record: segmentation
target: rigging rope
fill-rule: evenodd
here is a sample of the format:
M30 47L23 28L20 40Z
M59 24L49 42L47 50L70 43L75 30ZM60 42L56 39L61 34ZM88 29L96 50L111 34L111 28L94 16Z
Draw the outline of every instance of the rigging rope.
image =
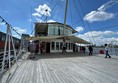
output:
M72 7L71 6L71 2L70 4L69 8L70 6L70 12L71 22L72 28L73 26L73 22L72 15L71 11L72 13L71 9Z
M18 33L18 31L13 28L1 15L0 17L2 20L2 22L4 22L8 25L10 25L12 30L16 32L20 37L21 35L22 34Z
M75 5L75 1L73 0L75 7L79 16L82 23L84 27L86 32L87 32L86 26L85 25L79 12L77 9L78 9L76 3ZM91 42L92 42L88 33L87 34L90 41Z
M46 19L45 15L42 15L41 19L43 19L43 17L45 17L44 20L44 22L47 18ZM52 11L53 11L55 7L58 3L60 0L59 0L52 9ZM35 29L36 28L34 28L31 33L32 36L33 34L33 33ZM50 4L48 5L50 6L52 4L53 0L51 0Z
M109 0L114 2L109 3L107 6L105 6L102 8L93 13L92 13L89 15L84 18L86 18L90 17L90 16L95 14L99 11L101 11L106 8L112 5L113 5L115 0L113 1L114 0Z
M92 36L92 38L95 44L96 44L95 40L91 31L92 31L90 26L87 20L87 25L89 29ZM80 6L84 15L85 15L85 12L82 5L81 1L79 0Z
M52 9L53 11L56 7L57 5L57 8L55 12L55 13L52 14L54 15L51 15L51 19L55 16L56 12L57 10L58 12L58 9L60 5L59 1L60 2L62 1L59 0L54 6ZM60 14L60 13L59 12L59 14ZM58 15L57 14L57 16L58 16Z
M118 25L118 24L114 24L116 25L113 25L105 27L98 29L94 29L97 30L101 30L110 28L115 27L117 27Z

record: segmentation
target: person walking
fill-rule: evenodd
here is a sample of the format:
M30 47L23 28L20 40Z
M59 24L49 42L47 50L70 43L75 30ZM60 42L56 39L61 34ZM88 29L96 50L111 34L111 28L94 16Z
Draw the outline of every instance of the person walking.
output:
M107 44L105 44L105 50L106 54L105 58L107 58L107 55L110 59L111 57L108 52L108 48L109 48Z
M86 49L84 46L82 47L83 53L85 53Z
M66 44L64 44L62 49L62 53L67 53L66 48Z
M89 48L89 55L92 55L93 51L93 50L92 46L89 46L88 50Z

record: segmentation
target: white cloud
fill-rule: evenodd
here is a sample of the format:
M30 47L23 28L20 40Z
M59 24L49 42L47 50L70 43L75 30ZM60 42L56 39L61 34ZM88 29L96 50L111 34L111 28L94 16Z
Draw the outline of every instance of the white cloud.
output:
M0 22L0 26L4 26L6 24L2 22L1 24Z
M32 15L37 17L41 17L42 16L38 13L33 13Z
M33 20L31 19L27 20L30 22Z
M84 30L84 28L80 26L78 27L76 27L75 30L79 32Z
M42 22L44 21L40 18L44 15L45 16L51 16L51 9L48 5L44 4L43 5L39 5L37 9L36 7L35 10L36 12L31 15L35 17L36 17L37 22Z
M108 13L104 11L91 11L91 12L87 14L84 18L84 20L88 21L89 22L101 21L105 21L109 19L111 19L116 15L112 13Z
M104 11L113 5L117 3L118 3L118 0L111 0L109 1L98 8L98 11Z
M43 22L43 20L39 18L36 18L37 22Z
M22 37L17 34L13 34L13 37L19 38L20 39Z
M36 18L37 22L44 22L42 19L38 18ZM50 19L52 20L47 20L47 22L55 22L57 21Z
M57 22L54 20L49 20L46 22Z
M108 12L104 11L113 5L117 3L118 3L118 0L111 0L101 6L99 7L97 11L92 11L89 13L85 15L84 20L88 21L89 22L101 21L105 21L111 19L115 16L115 14Z
M115 41L118 41L118 38L117 37L113 37L114 35L118 35L118 32L112 31L91 31L93 32L89 32L82 34L75 34L75 36L79 37L93 43L97 44L98 45L102 45L106 43L108 43L108 44L112 42L110 41L113 41L117 43L114 43L118 45L118 43ZM91 35L91 33L92 33L92 34ZM96 42L94 42L94 41L95 41Z
M50 7L45 4L41 5L40 4L38 8L35 8L35 11L40 14L43 15L47 16L51 16L51 12L50 14L51 10ZM47 10L47 11L46 12L46 10Z
M94 37L107 36L113 35L117 35L118 33L118 32L108 31L90 31L92 32L88 32L84 34L85 36L89 35L91 38L93 36Z
M23 29L19 27L14 27L14 28L18 33L22 34L23 33L27 33L27 30L25 29Z
M27 34L27 30L19 27L12 27L20 34L19 36L14 30L12 33L14 34L11 34L15 37L19 38L20 40L21 36L20 35L24 34Z

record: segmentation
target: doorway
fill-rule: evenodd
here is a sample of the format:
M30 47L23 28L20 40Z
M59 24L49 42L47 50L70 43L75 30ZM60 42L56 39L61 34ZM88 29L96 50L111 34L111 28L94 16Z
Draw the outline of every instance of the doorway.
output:
M50 53L50 43L48 41L46 44L46 53Z

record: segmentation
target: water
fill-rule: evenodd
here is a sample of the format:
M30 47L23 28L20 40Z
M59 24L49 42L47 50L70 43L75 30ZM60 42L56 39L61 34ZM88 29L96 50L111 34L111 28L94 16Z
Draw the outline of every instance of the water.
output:
M118 56L118 48L109 48L109 53L110 55L114 55ZM100 50L104 50L104 48L94 48L94 53L100 53Z

